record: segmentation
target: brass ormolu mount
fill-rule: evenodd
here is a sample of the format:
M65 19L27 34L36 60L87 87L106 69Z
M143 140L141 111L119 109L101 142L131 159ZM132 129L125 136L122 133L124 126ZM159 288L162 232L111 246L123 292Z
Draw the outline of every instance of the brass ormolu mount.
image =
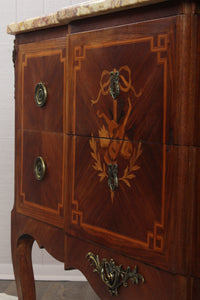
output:
M128 267L125 271L122 269L122 265L118 266L116 265L114 260L112 259L111 258L109 262L107 259L103 258L101 263L100 264L99 256L94 254L91 252L89 252L86 257L91 261L93 266L95 267L93 271L93 272L97 272L100 276L102 280L106 285L111 295L118 295L118 288L121 286L128 287L128 283L126 282L130 279L131 280L133 284L139 284L139 280L141 280L143 284L145 282L144 278L141 274L137 273L137 266L131 271L130 267Z

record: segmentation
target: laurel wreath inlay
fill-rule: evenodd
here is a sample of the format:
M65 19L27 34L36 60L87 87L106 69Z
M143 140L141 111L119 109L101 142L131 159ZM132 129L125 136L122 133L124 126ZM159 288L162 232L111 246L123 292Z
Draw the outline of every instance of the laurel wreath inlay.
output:
M138 159L142 153L141 144L141 142L139 142L138 147L133 149L133 153L131 158L130 161L129 165L125 168L123 176L120 179L119 177L119 181L123 181L128 187L131 187L130 182L128 182L137 176L133 173L140 169L140 165L139 167L136 163ZM108 177L106 170L106 166L104 162L101 162L100 154L97 150L97 145L95 140L93 136L92 137L89 141L91 149L92 150L91 155L95 161L95 162L92 167L93 167L93 169L97 171L100 178L100 182L101 182L105 179L104 178Z
M102 99L101 96L106 96L110 95L112 98L112 115L107 114L105 109L97 105L96 112L97 118L101 120L102 124L98 131L98 140L95 139L92 133L89 142L91 151L91 155L94 161L92 167L97 173L100 183L106 178L108 178L108 186L110 189L112 203L113 203L116 190L119 180L128 187L131 188L131 180L136 177L136 173L140 168L139 164L136 163L142 152L142 145L140 141L134 148L134 145L127 135L127 124L134 108L132 101L141 97L144 89L135 89L132 79L131 70L126 64L118 69L114 68L111 71L105 70L101 73L100 84L100 89L97 97L95 100L91 99L91 105L94 106ZM122 108L118 108L120 101L119 95L123 96L123 101L128 103ZM127 99L124 99L123 93L129 93ZM123 117L122 112L118 119L118 112L123 109ZM121 174L121 178L119 178L117 174Z
M98 151L97 153L97 149L96 142L93 136L92 137L89 141L91 149L94 152L91 152L91 154L94 160L95 160L95 164L93 166L94 169L99 172L98 176L100 177L100 182L102 182L105 177L109 177L108 176L106 172L106 168L105 163L101 163L100 155Z
M122 177L118 179L122 181L129 187L131 187L129 180L130 180L136 177L137 176L133 173L136 171L141 168L136 163L136 162L138 158L139 158L142 153L141 146L141 141L138 145L137 149L135 148L134 147L132 158L131 156L129 167L128 165L124 171L123 177Z

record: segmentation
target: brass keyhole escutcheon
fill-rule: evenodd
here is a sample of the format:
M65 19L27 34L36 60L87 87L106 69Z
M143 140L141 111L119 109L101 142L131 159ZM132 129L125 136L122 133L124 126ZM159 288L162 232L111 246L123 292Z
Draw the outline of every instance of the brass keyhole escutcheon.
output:
M114 100L117 99L120 93L119 78L119 71L115 70L111 72L110 73L110 94Z
M42 157L41 158L40 156L36 158L34 164L34 170L35 178L39 181L40 181L44 178L46 169L45 163Z
M116 164L110 164L112 163L108 164L108 185L111 191L115 191L118 186L118 165Z
M42 107L45 105L47 98L47 90L44 84L40 82L40 83L37 84L35 88L35 101L37 105L37 106Z

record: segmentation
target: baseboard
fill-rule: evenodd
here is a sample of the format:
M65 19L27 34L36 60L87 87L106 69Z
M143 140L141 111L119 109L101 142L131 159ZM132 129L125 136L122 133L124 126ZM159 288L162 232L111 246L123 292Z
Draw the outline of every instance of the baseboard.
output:
M49 265L37 264L33 266L34 270L34 274L35 280L54 281L85 281L87 280L81 272L77 270L73 270L67 271L63 270L63 265ZM13 269L11 264L0 264L0 280L14 280L14 278Z

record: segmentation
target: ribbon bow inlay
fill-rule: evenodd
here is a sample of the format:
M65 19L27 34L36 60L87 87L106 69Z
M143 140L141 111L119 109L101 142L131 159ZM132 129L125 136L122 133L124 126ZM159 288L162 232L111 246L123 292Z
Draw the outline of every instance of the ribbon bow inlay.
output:
M100 84L100 88L97 99L95 100L91 100L92 104L92 105L98 103L99 100L101 95L106 95L111 94L112 96L111 89L113 88L110 86L114 84L110 81L113 75L114 74L118 74L118 76L117 83L114 83L115 84L119 85L119 90L116 94L116 98L114 95L113 99L116 99L119 94L120 91L124 92L128 92L129 90L133 90L132 91L137 98L141 96L142 92L141 88L139 92L140 93L137 93L131 82L131 71L129 67L127 66L122 66L118 72L115 68L114 70L110 72L106 70L103 71L101 75ZM115 86L115 90L117 90L117 87Z

